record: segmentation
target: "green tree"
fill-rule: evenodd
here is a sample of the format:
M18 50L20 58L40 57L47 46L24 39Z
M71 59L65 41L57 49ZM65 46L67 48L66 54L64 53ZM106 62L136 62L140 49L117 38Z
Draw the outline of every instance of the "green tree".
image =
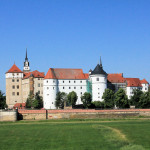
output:
M43 106L43 98L39 95L38 91L35 95L34 97L32 93L30 93L26 101L26 108L33 108L31 107L38 109L42 108Z
M33 100L33 95L30 93L26 101L26 108L30 108L33 107L33 103L34 99Z
M56 96L55 106L58 108L59 108L63 109L64 107L64 103L66 103L67 99L67 94L63 92L58 92Z
M116 106L120 108L129 108L129 103L128 98L124 90L120 88L115 94L115 100L114 98Z
M3 109L8 107L6 103L6 96L4 96L4 92L3 94L1 90L0 91L0 109Z
M141 94L139 102L139 108L150 108L150 92L145 92Z
M142 97L143 93L141 90L137 89L136 89L134 90L133 91L133 95L130 100L130 105L134 105L136 109L137 108L140 108L141 103L140 105L141 95Z
M41 96L40 96L38 92L35 94L35 99L33 101L33 107L37 109L39 109L43 107L43 100Z
M114 108L115 103L114 102L114 92L110 89L105 89L105 93L104 91L102 98L104 99L104 107L107 108Z
M81 96L81 101L83 102L83 106L86 108L87 108L91 105L92 99L92 97L90 93L86 92Z
M95 101L91 103L94 105L94 108L99 108L103 109L104 107L104 101Z
M71 92L67 95L67 103L70 107L72 104L72 107L74 107L76 103L78 97L77 96L76 92L73 91Z

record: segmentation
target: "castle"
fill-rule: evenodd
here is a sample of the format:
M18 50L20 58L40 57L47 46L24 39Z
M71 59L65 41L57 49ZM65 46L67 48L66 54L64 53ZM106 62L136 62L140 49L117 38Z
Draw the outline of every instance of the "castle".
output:
M25 103L27 98L30 93L34 94L38 92L43 98L43 104L45 109L56 109L55 104L56 95L59 91L67 93L74 91L77 93L78 98L76 103L77 105L82 104L81 99L81 95L87 92L91 93L92 97L92 101L103 101L102 97L104 92L106 88L109 88L116 92L119 88L123 88L126 92L129 99L133 96L133 89L139 89L144 92L148 91L149 83L145 79L141 80L138 78L124 78L122 73L118 74L108 74L104 71L101 60L100 58L100 64L97 64L94 70L91 70L87 73L83 73L83 69L70 69L54 68L50 68L45 76L43 72L36 71L30 71L29 62L27 56L27 50L26 55L23 71L22 71L14 64L6 73L6 102L10 109L17 103Z
M29 95L30 94L34 94L38 92L41 95L39 96L43 96L43 82L44 76L45 76L43 72L40 72L36 70L34 71L30 71L30 68L28 59L27 54L27 49L26 51L26 57L25 59L23 71L20 70L16 65L17 64L13 64L13 66L7 71L5 75L6 81L6 102L9 108L13 108L16 103L25 103Z

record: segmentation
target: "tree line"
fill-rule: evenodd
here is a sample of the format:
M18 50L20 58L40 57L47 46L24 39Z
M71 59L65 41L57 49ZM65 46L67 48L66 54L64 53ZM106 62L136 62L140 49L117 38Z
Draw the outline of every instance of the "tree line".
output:
M84 108L93 108L108 109L121 108L123 109L128 108L131 106L135 106L135 108L150 108L150 92L142 92L141 90L137 89L136 88L133 92L133 97L132 95L131 99L128 99L128 95L127 97L125 90L120 88L116 93L114 92L110 89L105 89L105 92L104 92L102 97L103 101L96 101L92 102L92 96L90 93L86 92L81 96L81 100ZM76 102L78 98L76 93L73 91L68 94L67 94L63 92L58 92L56 96L56 98L55 107L63 109L64 107L64 105L69 106L75 107Z

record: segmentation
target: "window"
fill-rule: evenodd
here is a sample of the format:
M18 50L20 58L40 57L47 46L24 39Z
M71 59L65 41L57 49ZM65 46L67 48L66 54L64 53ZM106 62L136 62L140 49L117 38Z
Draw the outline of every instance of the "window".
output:
M17 92L17 96L19 96L19 92Z
M82 91L81 94L82 96Z
M64 81L63 82L64 84Z
M40 78L37 79L40 80Z
M82 89L82 87L79 88Z
M76 87L73 88L76 89Z
M70 81L69 82L70 84Z
M19 73L16 74L19 75Z
M38 94L40 94L40 91L38 91Z
M65 89L65 87L62 88Z
M13 84L12 89L15 89L15 85L14 86Z
M43 87L43 84L41 84L41 87Z
M71 87L68 88L71 89Z
M73 82L76 83L76 81Z
M147 88L144 89L147 90Z
M53 87L53 91L55 88L56 87Z
M48 84L48 79L47 82Z
M46 88L49 89L49 87Z
M16 74L13 73L12 75L14 76Z
M54 79L53 82L54 83L55 83Z
M96 78L96 81L99 81L99 78Z
M12 78L12 82L15 82L14 78L13 80Z
M19 85L17 85L17 89L19 89Z
M49 96L49 94L46 95Z
M82 83L82 81L79 82Z
M40 87L40 83L38 83L38 87Z
M15 96L15 92L12 92L12 95Z
M19 82L19 79L17 79L17 82Z

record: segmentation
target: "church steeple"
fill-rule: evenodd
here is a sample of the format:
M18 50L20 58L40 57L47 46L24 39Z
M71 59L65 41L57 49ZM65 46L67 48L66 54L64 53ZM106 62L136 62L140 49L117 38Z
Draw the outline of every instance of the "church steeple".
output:
M24 64L24 68L23 71L25 72L29 72L30 70L29 63L27 55L27 47L26 50L26 55Z

